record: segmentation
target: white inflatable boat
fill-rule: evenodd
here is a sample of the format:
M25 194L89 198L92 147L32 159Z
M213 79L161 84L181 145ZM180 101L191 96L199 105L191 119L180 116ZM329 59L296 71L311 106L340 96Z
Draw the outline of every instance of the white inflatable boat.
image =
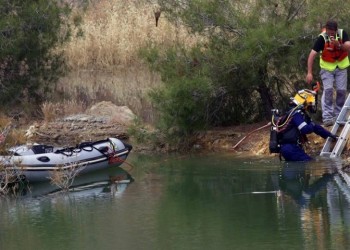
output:
M48 181L52 178L52 174L58 171L78 171L79 175L101 169L119 166L125 161L133 146L127 144L116 138L107 138L109 139L93 142L85 142L80 144L75 147L61 148L56 148L52 146L38 144L30 146L24 145L9 149L9 155L4 156L0 156L0 180L4 180L7 176L12 176L32 182Z

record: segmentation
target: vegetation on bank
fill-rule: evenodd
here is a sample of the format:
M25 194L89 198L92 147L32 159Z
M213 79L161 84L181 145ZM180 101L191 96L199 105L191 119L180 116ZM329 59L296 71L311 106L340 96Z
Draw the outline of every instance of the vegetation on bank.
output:
M99 101L111 101L116 104L129 106L140 118L130 130L138 139L173 149L191 147L192 135L201 130L218 126L226 126L259 121L270 116L270 109L274 107L283 108L289 97L294 95L297 89L307 87L304 83L307 56L314 41L327 19L334 18L339 22L339 26L349 32L350 26L347 10L350 6L350 2L335 0L331 2L324 0L264 1L222 0L218 1L124 0L66 0L12 1L0 0L0 102L2 109L8 116L0 116L0 133L6 135L6 142L0 145L0 153L6 152L6 147L27 142L22 132L14 129L21 115L39 118L46 122L54 121L58 117L84 111L89 106ZM151 123L158 130L149 130L145 122ZM315 62L315 77L319 69ZM15 106L19 111L12 112Z
M217 126L227 126L258 121L270 116L269 112L272 107L283 107L290 96L294 95L296 89L306 87L304 82L307 57L314 40L327 19L335 17L341 27L349 31L350 24L345 10L350 6L347 2L319 0L269 1L195 1L143 0L138 1L108 0L75 1L61 0L52 1L43 0L34 2L22 1L2 1L0 22L1 42L6 50L0 50L0 90L1 102L8 107L21 102L36 104L35 108L24 104L26 114L39 113L42 119L51 120L72 111L74 106L80 111L100 100L111 101L116 104L129 106L140 118L141 122L148 122L157 127L164 134L159 138L185 138L199 130ZM144 138L150 138L139 129L134 128L134 132ZM156 25L156 13L159 18ZM315 77L318 70L315 66Z
M93 102L104 101L111 101L118 105L126 105L145 122L155 124L157 119L157 114L148 96L149 91L154 88L159 88L163 84L158 73L150 70L147 64L140 59L139 54L140 49L151 44L160 48L172 47L174 43L180 43L190 47L202 38L195 35L190 35L185 27L170 23L162 14L159 20L157 28L154 14L160 7L147 0L136 1L112 0L103 0L99 1L91 1L86 11L81 13L84 22L80 25L83 35L78 39L73 39L63 47L68 65L71 71L65 78L61 78L57 88L64 98L79 100L89 105Z
M300 88L308 88L304 82L306 70L307 58L311 48L323 25L329 18L336 18L342 28L346 29L350 27L346 11L342 8L331 8L336 4L345 5L350 8L349 3L322 1L233 1L229 0L217 1L181 1L159 0L158 4L168 19L173 23L182 24L192 33L207 38L189 49L179 43L170 48L165 49L150 45L144 49L143 56L150 64L152 69L160 73L164 84L161 88L154 89L151 95L152 101L160 112L160 120L166 131L175 126L179 132L178 136L187 135L198 129L203 128L253 122L269 118L271 109L278 107L285 107L290 97ZM315 66L315 77L318 71Z
M62 1L50 1L46 0L36 1L8 1L2 0L0 3L0 42L1 46L0 53L0 102L1 106L9 107L20 104L22 108L27 108L25 112L31 112L30 108L37 105L50 96L58 79L65 72L65 64L63 60L63 54L53 49L66 41L71 35L69 26L70 22L69 16L70 10L66 4Z

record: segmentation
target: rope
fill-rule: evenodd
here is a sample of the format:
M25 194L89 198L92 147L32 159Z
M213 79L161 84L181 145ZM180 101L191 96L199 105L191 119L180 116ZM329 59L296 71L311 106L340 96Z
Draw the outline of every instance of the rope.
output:
M113 156L113 152L108 159L110 162L111 158L113 163L118 163L116 162L120 163L124 163L131 167L131 169L129 171L133 169L134 167L133 165L125 160L124 160L118 156Z
M232 147L232 150L235 150L239 145L240 144L247 138L252 134L256 132L269 126L271 126L271 122L267 123L267 124L252 131L241 139L237 144Z

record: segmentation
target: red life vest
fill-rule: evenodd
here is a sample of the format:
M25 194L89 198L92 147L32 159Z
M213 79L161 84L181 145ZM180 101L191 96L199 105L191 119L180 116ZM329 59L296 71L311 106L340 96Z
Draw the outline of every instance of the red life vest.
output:
M324 32L323 31L320 35L324 38L325 42L324 48L321 55L322 60L332 63L338 61L338 62L341 61L348 56L348 52L339 48L334 46L334 44L332 44L328 35ZM340 45L343 44L342 35L342 30L340 30L340 34L339 35L338 31L335 39L337 39Z

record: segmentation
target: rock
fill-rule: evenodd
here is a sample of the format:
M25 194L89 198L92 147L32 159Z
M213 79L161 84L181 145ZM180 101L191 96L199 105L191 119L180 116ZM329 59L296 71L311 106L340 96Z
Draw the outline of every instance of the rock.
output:
M132 124L133 120L137 117L135 115L128 107L124 106L117 106L111 102L104 101L93 105L88 111L87 109L86 114L92 115L95 116L103 117L109 121L110 122L117 123L128 126Z
M124 106L119 107L110 102L102 102L93 106L83 114L74 114L51 122L31 125L26 132L27 139L33 142L42 143L51 143L61 145L70 146L83 141L94 141L108 138L109 137L115 137L126 141L129 137L127 133L127 128L132 122L135 116L130 109Z
M30 127L26 130L25 137L29 139L33 137L35 134L37 129L36 129L35 125L30 125L32 126L28 126Z

